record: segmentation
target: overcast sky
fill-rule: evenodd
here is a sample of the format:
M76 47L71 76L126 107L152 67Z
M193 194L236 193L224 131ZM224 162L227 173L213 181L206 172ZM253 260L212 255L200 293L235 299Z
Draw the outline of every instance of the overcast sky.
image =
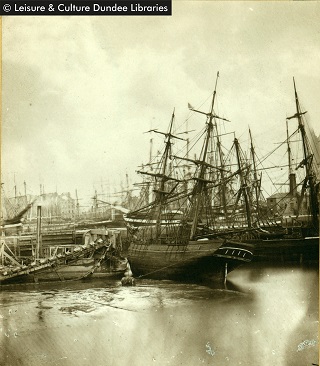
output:
M148 160L150 134L143 134L151 128L166 130L174 107L177 125L183 125L188 114L187 103L198 106L208 100L202 107L208 111L217 71L220 72L217 105L219 113L230 120L239 140L247 143L249 125L260 154L265 154L285 137L285 118L295 113L292 77L296 80L299 95L315 130L319 135L320 97L320 2L245 2L173 1L173 15L169 17L56 17L3 17L2 33L3 41L2 63L3 68L2 165L2 180L9 195L13 195L14 177L20 194L24 194L23 181L27 183L27 194L39 194L39 184L44 184L46 192L70 192L73 196L76 188L80 197L91 197L95 189L101 190L101 180L106 190L106 182L113 186L125 181L126 171L132 184L138 178L135 174L138 165Z

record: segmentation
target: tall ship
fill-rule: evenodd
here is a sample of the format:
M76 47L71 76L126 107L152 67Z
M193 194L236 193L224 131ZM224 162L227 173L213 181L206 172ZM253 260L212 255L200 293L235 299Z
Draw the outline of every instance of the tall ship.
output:
M286 145L288 165L287 192L278 192L267 198L268 204L268 210L258 216L257 229L252 239L246 241L255 243L255 253L257 257L275 259L286 261L296 260L301 261L319 261L319 195L320 173L320 148L319 140L310 126L306 117L307 111L303 111L298 96L295 80L293 78L294 90L294 95L296 110L294 114L286 119L287 136L284 145ZM299 146L295 153L293 147L294 143ZM293 132L289 134L289 127L294 128ZM269 222L269 225L262 226L263 222ZM295 129L294 121L298 121Z
M218 77L218 72L209 112L203 112L189 106L192 112L204 115L206 119L205 127L199 140L201 145L198 149L198 158L192 159L189 141L187 141L187 153L183 156L173 153L173 141L185 140L174 131L175 112L173 112L169 125L168 132L152 131L165 137L163 154L158 160L147 165L150 169L137 172L148 178L144 182L146 188L140 206L125 215L129 247L127 256L134 276L158 279L168 279L190 281L221 280L225 278L226 274L240 265L251 261L253 257L253 248L252 244L233 241L232 237L226 238L225 233L215 229L216 215L213 209L213 191L221 187L221 181L217 179L217 172L224 172L224 183L234 177L226 169L212 164L213 148L213 141L217 136L217 121L225 119L217 115L214 110Z

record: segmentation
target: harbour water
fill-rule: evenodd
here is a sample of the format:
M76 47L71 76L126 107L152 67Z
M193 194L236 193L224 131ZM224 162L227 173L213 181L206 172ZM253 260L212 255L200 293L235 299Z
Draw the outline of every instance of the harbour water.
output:
M318 265L308 266L282 264L276 266L269 263L252 263L229 274L227 285L207 286L160 281L138 280L135 287L122 287L119 281L94 280L82 282L69 282L3 286L0 295L0 364L7 366L36 366L40 365L83 366L92 365L96 366L195 365L230 365L301 366L318 364L318 298L319 278Z

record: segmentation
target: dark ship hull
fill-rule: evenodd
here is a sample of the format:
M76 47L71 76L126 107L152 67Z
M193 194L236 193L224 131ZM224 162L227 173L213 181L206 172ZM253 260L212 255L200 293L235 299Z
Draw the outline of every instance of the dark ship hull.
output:
M262 260L278 262L294 262L319 261L319 237L290 238L284 238L259 239L249 240L248 242L254 245L255 256L254 260L257 261L264 261Z
M146 245L140 244L131 244L128 250L128 258L134 277L139 278L143 277L155 279L164 279L196 282L210 280L220 281L224 279L227 273L241 265L251 261L253 256L253 248L250 244L228 243L220 239L213 240L191 241L186 245L177 245L155 244Z

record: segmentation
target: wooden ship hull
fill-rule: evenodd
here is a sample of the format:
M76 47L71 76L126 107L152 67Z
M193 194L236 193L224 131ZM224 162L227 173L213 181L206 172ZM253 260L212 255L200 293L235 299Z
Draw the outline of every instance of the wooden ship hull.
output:
M224 279L227 273L236 268L242 264L250 262L253 257L253 246L249 244L229 243L217 238L217 240L191 241L186 245L179 245L153 244L149 245L137 244L131 244L129 248L127 257L134 277L139 278L145 277L155 279L164 279L190 281L195 282L210 280L215 280L219 281Z

